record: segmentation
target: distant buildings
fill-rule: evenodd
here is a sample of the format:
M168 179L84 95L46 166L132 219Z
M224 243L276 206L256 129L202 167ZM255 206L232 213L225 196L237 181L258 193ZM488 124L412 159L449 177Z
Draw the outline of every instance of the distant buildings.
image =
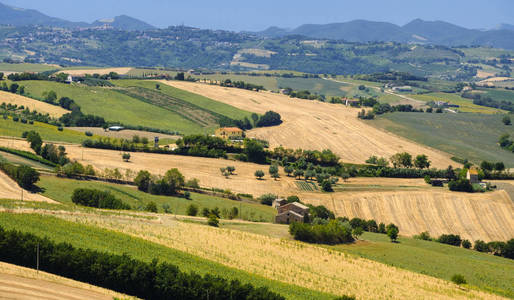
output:
M308 207L298 202L288 203L284 200L280 202L275 201L273 205L282 203L281 205L277 207L278 213L275 218L275 222L281 224L289 224L293 222L305 222L309 211ZM283 204L284 203L288 204Z
M470 181L471 184L476 184L480 183L478 172L476 169L472 168L468 169L466 178Z
M244 135L244 131L239 128L235 127L222 127L224 128L220 128L215 131L215 136L225 139L234 139L238 140L243 139Z

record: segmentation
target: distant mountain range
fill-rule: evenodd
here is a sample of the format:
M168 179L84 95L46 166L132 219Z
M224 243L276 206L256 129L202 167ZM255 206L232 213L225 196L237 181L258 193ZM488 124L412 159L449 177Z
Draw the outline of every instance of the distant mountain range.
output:
M69 28L87 28L104 26L108 26L115 29L131 31L136 30L149 30L156 29L156 27L134 18L123 15L110 19L98 20L90 24L85 22L73 22L53 17L48 16L36 10L19 8L13 7L0 3L0 24L19 26L38 25Z
M350 22L326 24L323 25L311 24L302 25L294 29L286 29L275 27L271 27L263 31L254 33L261 36L273 38L286 36L297 35L318 39L328 39L343 40L351 42L361 42L378 41L385 42L392 41L402 43L418 43L433 44L449 46L472 45L481 45L501 48L514 49L514 25L502 24L496 29L492 30L483 30L469 29L445 22L441 21L425 21L420 19L416 19L403 26L399 26L391 23L360 20L355 20Z

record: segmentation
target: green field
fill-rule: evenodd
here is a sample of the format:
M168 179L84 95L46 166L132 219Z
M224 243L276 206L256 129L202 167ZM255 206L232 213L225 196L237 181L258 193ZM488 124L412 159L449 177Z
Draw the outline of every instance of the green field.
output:
M165 129L186 134L206 132L204 128L192 121L188 120L169 110L149 104L139 100L122 94L110 88L94 87L73 84L73 85L44 81L24 81L18 83L25 86L26 93L38 98L42 98L43 93L52 90L56 92L58 97L68 97L74 99L84 113L88 114L92 114L104 117L107 121L114 122L120 122L124 124L145 126L153 128Z
M503 115L462 113L456 114L447 113L443 114L413 113L389 113L381 116L369 123L375 127L385 129L401 136L431 147L450 153L460 158L468 158L471 162L479 164L482 160L495 161L503 161L507 167L514 167L514 154L508 151L501 149L497 144L499 138L502 134L507 133L514 137L514 126L506 126L501 122Z
M58 178L53 176L41 176L41 180L36 184L44 190L43 195L59 202L67 204L72 204L71 197L75 188L86 188L103 190L111 192L114 196L120 199L134 208L143 208L151 201L156 202L159 212L163 212L162 204L168 204L173 213L180 215L186 215L186 209L190 204L194 204L198 206L200 210L204 208L212 209L218 207L221 211L225 209L229 210L233 207L237 207L240 211L241 215L243 219L269 222L273 220L276 211L269 206L233 200L201 194L191 193L191 200L180 197L162 196L153 195L139 191L134 187L95 181L84 181Z
M14 229L35 234L39 236L45 236L57 242L66 242L81 248L87 248L117 254L128 254L134 258L149 262L156 258L176 265L183 271L188 272L192 271L201 274L208 273L231 279L237 279L245 283L251 283L257 286L266 286L290 299L333 299L333 296L257 276L204 259L189 254L138 238L112 231L61 220L55 217L32 214L20 214L0 213L0 225L7 229Z
M21 138L23 132L33 130L38 132L41 136L44 141L66 142L73 143L80 143L84 140L88 138L84 133L64 128L64 131L58 131L58 127L44 123L36 122L32 125L28 124L24 124L20 122L15 122L11 119L6 119L0 118L0 136L11 136Z
M481 89L479 90L483 92L481 95L488 96L495 100L500 101L505 101L514 102L514 91L510 90L498 89Z
M55 70L59 69L60 67L55 66L51 65L41 64L32 64L26 63L18 64L0 63L0 72L41 72Z

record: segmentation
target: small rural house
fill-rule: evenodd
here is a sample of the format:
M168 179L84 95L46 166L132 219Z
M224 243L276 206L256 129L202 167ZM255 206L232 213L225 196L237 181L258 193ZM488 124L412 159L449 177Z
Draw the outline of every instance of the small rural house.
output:
M479 177L478 175L478 171L476 169L470 168L472 169L468 169L466 178L470 181L471 185L472 184L480 183Z
M243 139L244 135L244 131L239 128L235 127L222 127L224 128L220 128L215 131L215 136L225 139Z
M275 218L275 222L281 224L288 224L292 222L305 222L305 219L308 214L309 208L306 206L298 202L292 202L294 203L289 203L278 207L278 213Z

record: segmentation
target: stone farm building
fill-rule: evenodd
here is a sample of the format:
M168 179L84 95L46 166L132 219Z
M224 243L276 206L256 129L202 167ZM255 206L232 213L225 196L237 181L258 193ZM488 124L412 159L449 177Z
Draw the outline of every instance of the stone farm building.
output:
M215 136L225 139L243 139L244 135L244 131L239 128L235 127L222 127L224 128L220 128L215 131Z
M289 224L292 222L305 222L305 219L308 214L309 208L306 206L298 202L292 202L294 203L289 203L278 207L278 213L275 219L275 223L285 224Z

